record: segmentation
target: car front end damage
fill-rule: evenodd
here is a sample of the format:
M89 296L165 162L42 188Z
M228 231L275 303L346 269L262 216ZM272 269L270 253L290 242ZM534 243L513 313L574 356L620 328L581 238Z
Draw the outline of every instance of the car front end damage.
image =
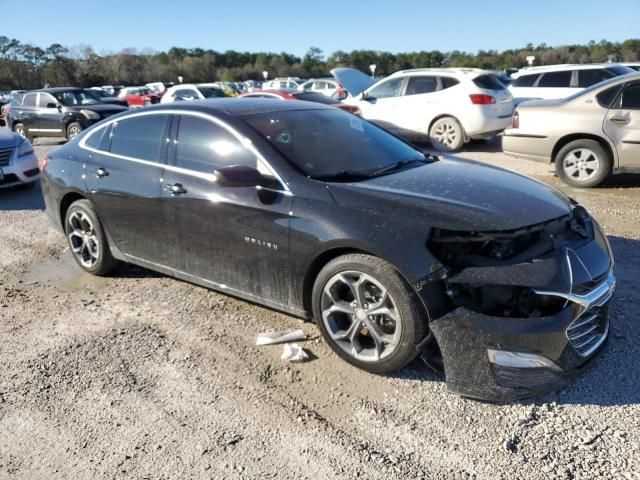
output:
M611 249L604 233L582 206L574 205L571 214L539 224L515 230L498 232L462 232L433 229L427 246L440 263L430 275L414 286L421 292L428 283L444 291L448 302L443 310L430 319L430 329L441 353L448 389L465 396L495 401L525 398L561 388L584 369L605 344L609 330L608 308L616 286Z

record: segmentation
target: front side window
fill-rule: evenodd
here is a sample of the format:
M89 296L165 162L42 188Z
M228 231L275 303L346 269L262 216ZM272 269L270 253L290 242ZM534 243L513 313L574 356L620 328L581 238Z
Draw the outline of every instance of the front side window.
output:
M206 119L190 115L181 115L177 134L176 157L176 166L182 168L199 172L211 174L216 170L225 166L238 165L244 165L258 168L258 162L257 157L226 129Z
M83 91L67 91L65 92L58 92L54 94L56 98L62 105L69 106L75 106L94 105L102 103L93 96Z
M437 77L431 76L417 76L413 77L409 77L408 81L405 95L413 95L420 94L431 93L435 92L438 88L438 81Z
M388 80L374 87L368 92L368 97L376 99L380 99L399 96L403 84L404 78L400 77Z
M634 83L627 86L622 93L621 106L622 109L640 109L640 83Z
M111 140L111 153L154 162L162 163L161 154L164 141L167 135L167 129L170 117L171 116L164 114L152 115L140 115L124 119L119 121L115 124Z
M40 97L38 103L39 108L52 108L47 106L54 103L54 105L57 103L54 97L47 93L40 93Z
M605 69L588 69L584 70L577 70L578 78L578 87L585 88L596 84L607 79L611 78L616 75Z
M399 162L410 164L419 164L425 161L425 154L373 124L340 110L327 108L315 110L300 110L280 111L246 116L242 119L247 123L272 145L280 154L305 175L320 179L332 179L377 176L382 169L391 168Z
M559 72L552 72L544 73L538 83L538 87L549 88L569 88L571 83L572 71L561 71Z

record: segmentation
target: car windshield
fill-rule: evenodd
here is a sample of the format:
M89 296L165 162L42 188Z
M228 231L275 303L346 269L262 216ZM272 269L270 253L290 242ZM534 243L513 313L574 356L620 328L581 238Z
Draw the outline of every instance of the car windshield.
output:
M346 181L359 180L393 172L393 171L426 161L425 155L415 148L380 128L349 113L336 109L321 109L317 110L299 110L279 111L243 117L245 121L272 145L280 153L308 177L325 180Z
M59 92L53 93L54 97L62 104L66 106L73 106L94 105L102 103L95 97L84 91L66 91L64 92Z

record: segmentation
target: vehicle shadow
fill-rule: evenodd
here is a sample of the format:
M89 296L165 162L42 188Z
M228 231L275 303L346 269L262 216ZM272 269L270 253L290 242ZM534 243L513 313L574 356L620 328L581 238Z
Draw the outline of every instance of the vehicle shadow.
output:
M0 190L0 211L21 210L45 210L45 205L42 193L40 182L36 182L35 186L29 189L24 189L17 187Z
M640 324L634 307L640 303L640 294L635 287L635 280L637 270L635 258L640 247L640 241L616 236L609 236L616 261L617 290L610 308L610 335L606 346L584 373L562 390L520 401L511 402L525 405L546 402L555 402L560 405L587 405L608 406L640 404L640 389L636 380L640 377ZM395 378L416 381L442 382L445 378L418 358L403 369L389 375Z

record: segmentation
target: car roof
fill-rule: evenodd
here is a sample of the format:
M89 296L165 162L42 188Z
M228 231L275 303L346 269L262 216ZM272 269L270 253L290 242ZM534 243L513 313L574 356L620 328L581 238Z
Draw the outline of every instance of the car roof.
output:
M312 110L320 109L335 110L335 107L329 106L322 104L295 100L284 102L278 99L254 98L249 97L242 100L235 98L221 98L202 100L180 103L158 104L147 108L147 110L177 110L196 111L213 114L220 114L239 117L281 111Z
M37 89L30 92L37 92L56 93L74 91L78 91L82 90L81 88L77 87L50 87L52 88L47 88Z
M587 69L600 69L609 68L617 66L626 66L618 63L601 63L599 64L595 63L593 64L566 64L550 65L530 67L525 67L518 71L512 74L512 78L517 78L520 76L528 74L542 73L552 71L582 70Z
M401 70L393 73L389 77L405 75L417 75L426 73L438 75L456 75L471 78L485 74L493 74L494 72L478 68L468 68L446 67L441 68L421 68Z

